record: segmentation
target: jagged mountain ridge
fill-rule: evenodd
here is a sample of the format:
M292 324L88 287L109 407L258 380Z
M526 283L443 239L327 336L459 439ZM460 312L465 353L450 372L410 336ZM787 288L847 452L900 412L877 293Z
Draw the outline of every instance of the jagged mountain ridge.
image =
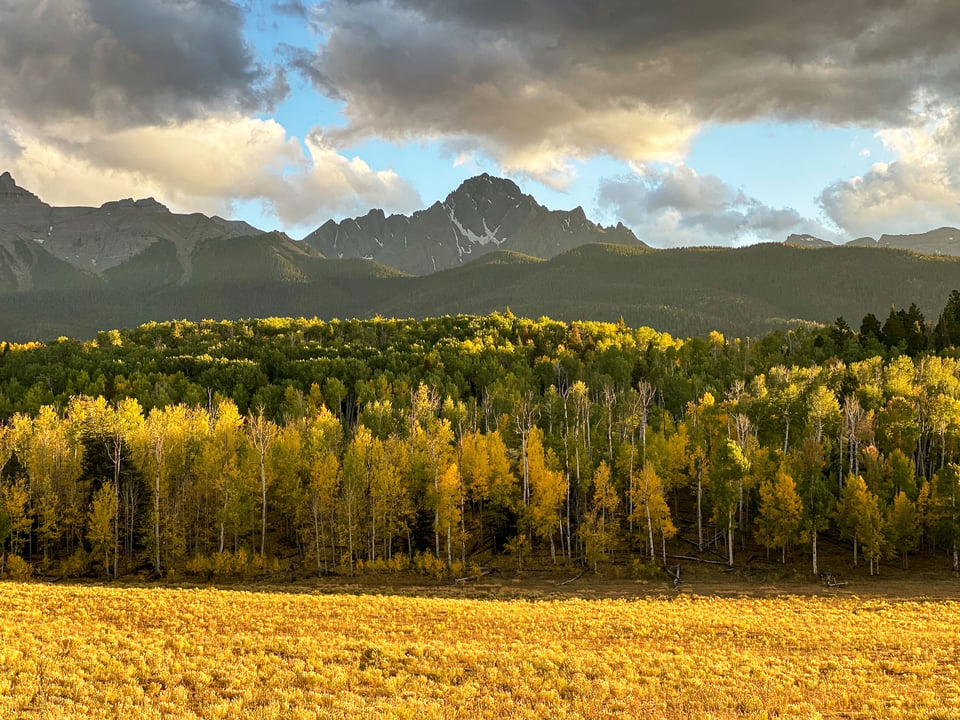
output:
M90 336L98 330L178 317L197 319L279 315L331 317L418 316L511 308L522 313L572 319L624 319L679 334L703 333L716 328L727 334L754 334L804 321L832 322L840 313L854 319L864 312L884 313L891 305L919 301L925 309L940 307L951 290L960 287L960 258L927 256L886 247L839 247L808 236L791 237L786 243L738 249L720 248L658 250L647 247L624 228L602 228L588 221L582 209L562 213L545 209L511 182L483 176L469 180L440 203L407 217L373 211L363 218L327 224L342 249L350 238L359 253L378 259L328 259L308 242L294 241L281 232L263 233L248 225L200 215L176 215L153 199L116 201L97 208L54 208L17 185L7 173L0 175L0 340L48 339L60 335ZM412 247L420 249L420 267L403 265L385 251ZM449 270L432 272L433 262L452 264ZM960 231L940 229L946 243ZM108 253L120 249L123 257L111 264ZM513 244L514 237L528 241L522 250ZM372 243L378 252L368 252L360 242Z
M0 273L4 287L19 290L30 288L38 281L24 258L47 254L88 275L105 279L107 272L141 255L157 243L168 243L174 250L176 264L163 264L158 270L164 273L163 282L184 282L190 278L193 253L199 244L207 241L263 234L260 230L244 222L226 220L197 213L178 215L153 198L110 201L99 207L53 207L18 185L6 171L0 177L0 249L2 266Z
M511 181L482 174L464 182L444 200L411 215L387 215L381 210L372 210L364 216L339 222L329 221L305 238L305 242L329 258L362 258L375 261L413 275L424 275L441 270L456 267L495 250L508 250L547 259L584 244L603 242L647 247L624 225L605 228L590 221L581 207L568 211L552 211L542 206L531 196L525 194Z

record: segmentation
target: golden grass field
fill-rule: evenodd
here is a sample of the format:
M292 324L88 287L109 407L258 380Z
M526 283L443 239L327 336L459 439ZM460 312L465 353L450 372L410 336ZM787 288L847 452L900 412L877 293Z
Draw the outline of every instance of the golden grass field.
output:
M960 718L960 602L889 600L848 597L714 598L682 594L639 600L511 600L190 589L124 588L0 583L0 716L4 718L430 718L823 717Z

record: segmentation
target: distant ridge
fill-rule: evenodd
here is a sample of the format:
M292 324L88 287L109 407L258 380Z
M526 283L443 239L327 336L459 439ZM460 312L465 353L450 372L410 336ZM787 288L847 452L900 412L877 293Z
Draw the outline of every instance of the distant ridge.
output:
M882 235L879 240L869 237L858 238L847 244L853 246L898 248L931 255L937 255L960 256L960 229L948 226L918 234Z
M17 185L9 173L5 172L0 177L0 247L10 248L12 243L23 241L35 246L32 251L48 254L84 273L106 278L106 272L134 259L159 243L172 246L176 260L173 265L165 262L158 270L164 273L163 282L183 282L190 277L193 251L198 243L209 240L260 234L260 230L246 223L207 217L199 213L186 215L171 213L167 207L154 198L117 200L104 203L99 207L52 207ZM17 268L22 288L33 286L31 272L20 263Z
M792 235L784 241L739 248L651 249L621 225L604 228L588 220L582 209L551 212L512 182L484 175L466 181L442 202L409 217L374 211L359 219L327 223L312 235L314 242L295 241L280 232L265 233L245 223L199 214L176 214L154 198L116 200L95 208L52 208L4 173L0 177L0 340L50 339L62 335L90 337L100 330L174 318L231 318L279 315L330 318L485 313L510 307L515 313L564 319L626 320L631 325L649 325L676 335L704 334L714 329L734 336L755 335L805 322L832 322L841 314L853 324L868 311L877 314L915 302L925 311L942 307L951 291L960 288L960 259L947 254L960 239L960 231L948 227L915 236L884 236L837 247L811 235ZM338 244L334 255L322 252L325 241ZM940 258L917 253L932 247Z
M814 248L825 247L833 247L835 244L830 242L809 234L790 234L784 244L800 247Z

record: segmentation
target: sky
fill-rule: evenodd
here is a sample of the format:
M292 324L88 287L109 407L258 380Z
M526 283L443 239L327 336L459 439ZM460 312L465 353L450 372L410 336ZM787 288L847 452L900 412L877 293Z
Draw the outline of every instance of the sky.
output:
M373 207L404 214L428 206L480 171L511 178L550 209L581 207L597 222L626 224L651 246L740 245L806 232L837 242L885 233L912 233L960 223L960 49L955 41L960 5L956 0L724 0L84 0L0 0L0 167L51 205L95 205L124 197L155 197L175 211L216 214L302 237L327 220L363 214Z

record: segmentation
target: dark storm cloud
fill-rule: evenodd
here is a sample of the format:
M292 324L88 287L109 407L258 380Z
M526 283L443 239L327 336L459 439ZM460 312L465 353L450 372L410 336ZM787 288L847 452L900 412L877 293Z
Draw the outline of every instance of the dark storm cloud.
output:
M260 66L243 37L243 17L239 8L224 0L63 0L38 3L33 0L9 0L0 11L0 108L15 115L37 121L92 118L111 126L186 118L211 109L231 109L247 111L268 107L287 92L284 75Z
M276 50L288 68L302 75L316 88L321 90L327 96L339 100L343 99L339 94L335 86L321 69L317 60L316 53L305 48L297 47L282 43Z
M952 103L958 97L960 57L953 37L960 24L960 4L952 0L807 0L801 3L766 0L679 0L639 2L628 0L332 0L312 7L312 20L327 39L313 60L295 65L315 81L320 90L345 100L351 135L413 136L417 135L474 136L518 155L536 148L585 155L602 152L637 160L651 149L636 136L664 132L656 121L667 118L667 125L766 118L893 126L910 123L918 100Z

